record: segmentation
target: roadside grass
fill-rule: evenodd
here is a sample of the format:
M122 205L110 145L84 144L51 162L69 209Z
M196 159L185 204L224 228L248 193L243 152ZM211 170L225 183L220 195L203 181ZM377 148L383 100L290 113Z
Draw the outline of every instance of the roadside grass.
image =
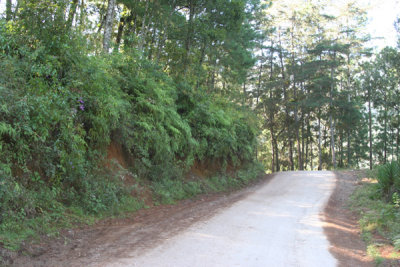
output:
M3 220L0 225L0 246L11 251L17 251L21 249L24 243L29 242L39 242L41 237L46 236L47 238L58 237L61 230L87 225L92 225L97 221L106 218L122 216L127 213L136 211L144 207L144 201L128 196L121 199L120 203L106 211L101 212L97 214L87 213L82 207L74 206L66 208L64 207L48 212L43 211L41 215L33 218L21 218L21 220Z
M31 219L26 219L19 221L3 221L0 225L0 244L5 248L12 251L16 251L20 249L22 244L26 240L38 241L41 235L44 235L48 237L54 237L58 236L61 229L72 227L74 225L84 224L91 225L95 221L93 216L87 215L80 215L74 208L54 213L47 213Z
M81 205L66 207L51 199L48 199L50 205L53 203L56 208L49 210L42 210L40 215L29 219L25 214L21 214L21 220L15 220L4 218L0 224L0 266L6 262L1 255L1 247L10 251L18 251L24 253L24 245L40 242L44 238L57 238L63 229L69 229L88 225L92 225L102 219L120 217L126 217L131 213L147 207L144 200L139 196L126 195L108 209L95 213L90 213ZM234 176L222 175L207 178L188 181L184 179L165 179L142 184L143 187L147 187L152 193L153 201L155 205L166 204L173 204L180 200L196 197L201 194L228 191L240 188L247 185L252 181L258 178L260 173L264 170L261 164L251 164L240 170ZM136 179L139 184L140 179Z
M395 193L390 200L382 194L382 187L378 180L378 173L376 169L372 171L366 171L362 177L359 177L360 181L360 185L351 196L350 203L350 209L359 214L359 223L361 230L361 236L367 246L367 252L374 260L377 266L389 264L390 267L394 261L397 265L400 258L400 210L398 198Z
M188 181L184 179L164 179L160 181L156 181L152 183L151 187L153 191L153 197L155 205L164 204L173 204L180 200L193 198L201 194L206 194L210 193L223 192L241 188L247 185L258 178L260 173L264 170L262 165L257 163L253 163L240 170L233 176L223 174L207 178Z

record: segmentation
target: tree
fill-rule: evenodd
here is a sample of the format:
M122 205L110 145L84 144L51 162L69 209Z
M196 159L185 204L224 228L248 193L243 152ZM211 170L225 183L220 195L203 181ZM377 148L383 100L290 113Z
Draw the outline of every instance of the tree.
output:
M111 40L113 29L114 20L115 8L116 0L108 0L107 11L105 21L104 31L103 44L103 49L105 53L109 53L110 48L111 44Z
M10 0L6 0L6 21L7 21L11 20L12 16L12 1Z
M365 23L365 11L352 3L348 3L335 16L329 15L330 10L326 9L322 4L316 1L301 2L285 1L274 1L271 8L266 12L272 20L264 22L265 27L275 28L275 34L270 35L265 31L265 37L259 46L261 56L256 66L257 79L252 78L254 94L256 104L260 100L259 110L265 120L271 139L273 169L277 166L277 159L282 157L282 164L290 169L296 168L301 170L305 167L313 167L313 156L318 154L318 170L327 167L337 168L337 163L344 165L344 146L347 141L347 164L350 165L351 149L351 134L357 132L349 126L344 129L345 121L351 118L359 118L355 81L352 75L356 73L358 58L362 56L365 39L362 28ZM272 101L281 106L277 109L270 107ZM284 119L283 124L275 123L276 119L282 120L282 115ZM281 139L274 145L277 134ZM351 111L351 116L343 112L344 110ZM314 130L317 137L314 139ZM314 141L317 145L313 146Z

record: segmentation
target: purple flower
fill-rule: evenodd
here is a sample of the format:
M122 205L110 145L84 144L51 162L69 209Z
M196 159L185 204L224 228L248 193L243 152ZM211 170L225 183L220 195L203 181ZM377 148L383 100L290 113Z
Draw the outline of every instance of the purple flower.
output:
M79 107L80 110L84 111L84 105L82 103Z
M81 96L78 101L79 103L84 104L84 102Z

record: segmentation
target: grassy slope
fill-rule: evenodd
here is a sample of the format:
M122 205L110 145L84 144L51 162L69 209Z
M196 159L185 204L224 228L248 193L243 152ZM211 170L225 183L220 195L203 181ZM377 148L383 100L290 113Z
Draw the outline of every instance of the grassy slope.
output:
M353 194L350 201L350 208L359 215L359 223L361 230L363 240L367 243L368 249L368 254L373 257L377 265L390 265L397 266L400 256L399 252L400 248L400 212L398 202L394 201L385 201L380 197L379 186L376 177L376 172L365 171L360 180L360 185Z
M24 249L31 244L38 243L43 237L50 238L56 238L61 230L77 227L84 225L92 225L100 220L112 217L123 217L130 213L143 208L148 208L148 197L152 197L151 201L154 205L167 204L172 204L184 199L193 198L199 195L233 190L244 187L258 178L263 171L263 167L259 164L249 164L235 173L227 174L217 174L207 178L197 177L194 179L167 179L150 182L147 180L131 176L130 186L133 196L125 199L115 210L92 214L85 213L80 207L74 207L56 210L52 213L47 212L31 219L26 219L19 222L14 222L4 223L0 225L0 240L3 251L0 247L0 263L7 264L7 258L3 256L5 250L24 252ZM147 196L139 192L148 192ZM125 168L122 172L129 173Z

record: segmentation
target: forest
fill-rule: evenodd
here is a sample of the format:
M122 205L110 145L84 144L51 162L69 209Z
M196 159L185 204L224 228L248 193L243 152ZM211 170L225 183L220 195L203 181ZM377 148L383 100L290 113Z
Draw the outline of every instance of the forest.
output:
M259 161L267 172L290 170L315 170L345 168L369 168L398 159L400 136L400 47L388 47L378 52L368 45L371 38L366 30L367 12L354 1L349 1L337 8L327 8L325 1L195 0L0 0L0 64L0 238L0 244L12 249L22 240L44 225L48 227L58 221L65 227L77 221L84 215L109 216L142 206L124 183L124 173L148 186L168 200L172 189L181 192L173 200L225 186L230 183L237 184L248 182L259 169ZM212 174L239 172L234 182L214 177L200 184L186 177L197 168L210 169ZM129 163L124 166L106 157L111 147L118 147Z

